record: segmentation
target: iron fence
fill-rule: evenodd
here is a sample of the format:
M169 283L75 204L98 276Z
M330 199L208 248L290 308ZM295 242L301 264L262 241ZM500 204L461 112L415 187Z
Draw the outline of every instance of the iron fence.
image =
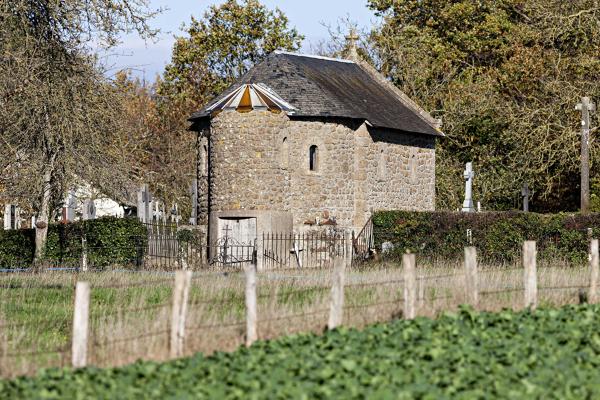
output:
M354 232L352 232L352 241L353 259L353 263L361 263L371 258L375 246L374 242L373 227L372 217L371 216L365 225L358 235L354 236Z
M334 257L339 256L346 256L349 250L347 247L348 241L343 232L335 232L331 233L307 233L303 234L285 233L263 233L261 242L262 266L265 269L290 268L326 268L331 267Z

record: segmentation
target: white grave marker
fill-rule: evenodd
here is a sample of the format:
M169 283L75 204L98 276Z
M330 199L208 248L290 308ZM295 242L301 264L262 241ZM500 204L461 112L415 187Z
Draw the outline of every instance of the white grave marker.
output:
M475 210L472 198L472 186L474 175L471 162L466 163L466 168L464 172L465 186L465 199L463 203L462 212L472 212Z
M71 191L69 191L64 209L64 218L65 222L72 222L75 220L75 216L76 200L74 193Z
M143 223L151 223L152 217L152 195L148 188L148 184L144 184L140 189L137 194L137 211L138 219Z
M96 219L96 209L94 200L89 199L84 201L83 210L83 220L91 220Z

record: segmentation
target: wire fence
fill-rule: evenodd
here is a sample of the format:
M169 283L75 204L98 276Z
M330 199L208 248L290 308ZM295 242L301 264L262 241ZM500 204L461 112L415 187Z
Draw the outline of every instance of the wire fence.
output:
M466 260L464 270L450 272L434 269L405 268L385 271L359 272L348 267L349 261L326 274L316 269L313 274L305 274L265 271L257 274L255 265L236 273L204 272L197 275L187 272L164 276L131 275L131 280L110 274L106 280L99 279L90 283L89 336L85 346L87 363L100 366L122 365L140 359L164 360L200 351L208 352L231 349L242 344L295 332L316 331L343 325L360 327L372 323L416 316L435 316L442 312L456 309L460 304L470 304L477 309L493 311L508 308L534 307L538 304L561 304L586 301L596 296L589 270L540 268L525 263L519 268L482 269L468 270ZM74 318L79 302L74 279L70 284L29 282L24 275L22 282L15 278L1 286L0 331L0 373L3 377L32 373L41 367L69 365L77 357ZM19 304L24 298L37 300L32 303ZM22 320L32 308L36 313ZM537 274L533 280L529 279L531 270ZM342 319L335 322L338 313Z

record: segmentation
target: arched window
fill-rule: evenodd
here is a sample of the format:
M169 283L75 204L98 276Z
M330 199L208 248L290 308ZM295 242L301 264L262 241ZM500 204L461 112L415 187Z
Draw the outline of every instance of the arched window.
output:
M417 149L413 147L410 152L410 176L412 183L416 182L417 176L417 161L418 163L417 156Z
M309 170L312 171L317 171L318 165L318 148L316 145L312 145L309 149Z
M378 164L378 178L381 180L385 180L387 177L387 167L385 150L384 149L380 149Z
M281 149L280 159L281 163L281 168L286 169L288 168L289 162L289 146L287 137L284 137L282 142Z

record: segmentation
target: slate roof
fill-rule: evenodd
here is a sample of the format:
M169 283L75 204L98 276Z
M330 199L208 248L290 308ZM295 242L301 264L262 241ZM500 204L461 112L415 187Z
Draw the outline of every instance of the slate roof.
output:
M190 121L194 122L209 117L211 113L208 108L219 102L242 84L253 83L263 83L296 109L287 115L302 117L340 117L364 120L376 127L437 136L444 136L434 125L403 101L398 94L384 83L378 81L373 74L353 61L281 52L275 52L250 70L234 84L205 107L192 115Z

